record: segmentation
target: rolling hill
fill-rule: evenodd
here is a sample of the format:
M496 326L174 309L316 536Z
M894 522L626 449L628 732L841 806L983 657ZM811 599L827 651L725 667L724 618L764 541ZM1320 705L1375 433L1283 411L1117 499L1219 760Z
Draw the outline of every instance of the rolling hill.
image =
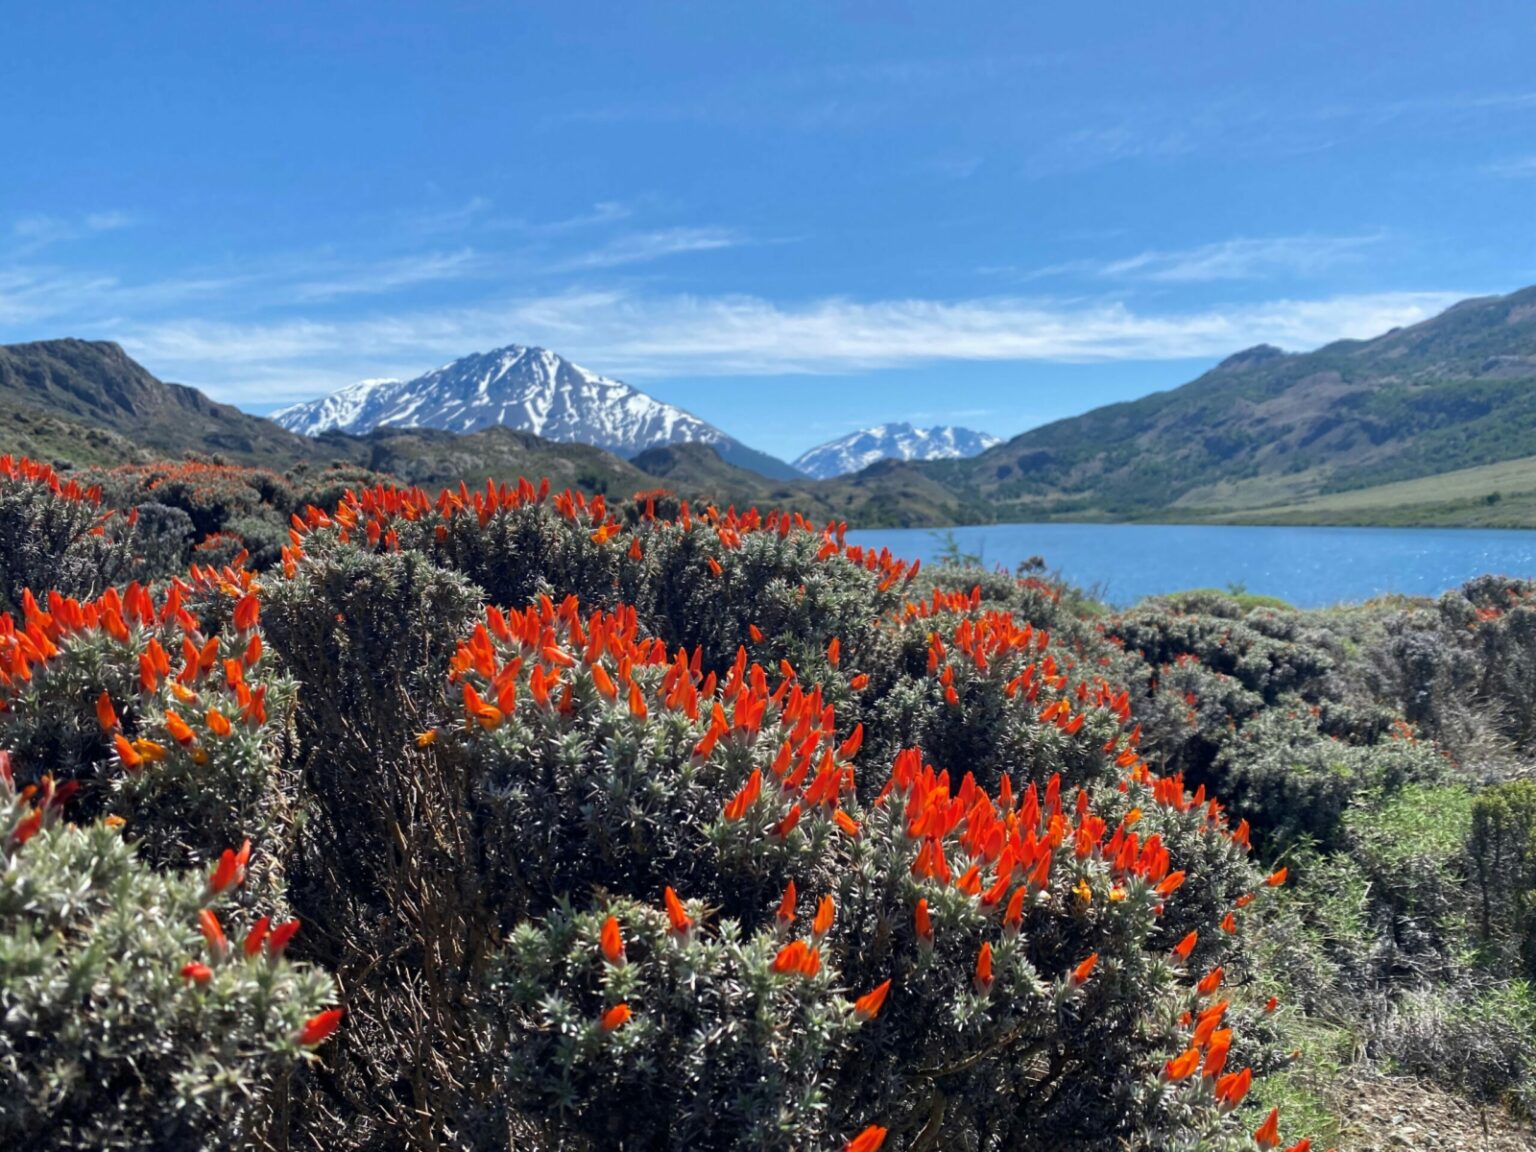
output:
M1434 318L1369 340L1340 341L1312 352L1292 355L1266 345L1238 353L1189 384L1035 428L972 459L910 465L973 501L990 505L994 519L1271 519L1285 509L1376 487L1536 456L1536 287L1509 295L1466 300ZM1457 498L1476 500L1488 495L1475 484ZM1328 505L1312 503L1313 511L1324 515Z

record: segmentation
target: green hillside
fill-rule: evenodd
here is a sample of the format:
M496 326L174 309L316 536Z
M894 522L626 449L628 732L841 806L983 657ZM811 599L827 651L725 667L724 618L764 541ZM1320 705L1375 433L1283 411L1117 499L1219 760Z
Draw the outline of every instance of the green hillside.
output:
M1264 513L1338 494L1536 455L1536 288L1509 295L1468 300L1423 323L1364 341L1341 341L1310 353L1287 354L1266 345L1236 354L1188 385L1036 428L974 459L919 466L947 486L989 502L998 521L1049 518L1184 519Z

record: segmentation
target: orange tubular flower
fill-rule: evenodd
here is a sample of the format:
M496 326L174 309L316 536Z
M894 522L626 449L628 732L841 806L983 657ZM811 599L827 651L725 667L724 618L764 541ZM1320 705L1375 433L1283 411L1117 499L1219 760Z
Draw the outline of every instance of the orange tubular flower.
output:
M627 1004L621 1003L606 1011L601 1019L601 1026L604 1033L612 1032L625 1024L631 1019L632 1013Z
M1163 1072L1163 1078L1166 1082L1175 1083L1181 1082L1193 1074L1200 1064L1201 1056L1200 1049L1191 1047L1180 1055L1166 1062Z
M1229 934L1235 934L1237 930L1237 925L1235 916L1232 912L1228 912L1221 922L1220 927L1223 932Z
M856 1000L854 1006L855 1015L862 1022L867 1022L874 1019L878 1014L884 1003L890 988L892 981L888 979L868 993Z
M198 926L209 948L211 954L221 959L228 951L228 941L217 917L211 910L205 908L198 912Z
M1272 1108L1264 1121L1254 1133L1253 1138L1256 1144L1261 1148L1269 1149L1277 1147L1280 1142L1278 1126L1278 1108Z
M1071 975L1071 984L1075 987L1082 985L1089 979L1098 962L1098 953L1093 953L1075 967Z
M631 715L639 719L645 719L649 713L642 693L637 683L631 680L628 692L628 704Z
M256 625L259 615L260 606L257 598L253 593L248 593L237 603L233 616L235 627L240 631L247 631Z
M984 993L990 990L994 981L993 971L992 950L989 942L984 942L981 947L976 964L974 976L977 989Z
M189 983L207 984L211 979L213 974L211 969L206 965L199 962L185 964L180 971L181 976Z
M1267 887L1279 887L1285 883L1288 875L1288 867L1281 867L1266 878L1265 883Z
M1285 1151L1287 1152L1310 1152L1312 1141L1308 1138L1304 1138Z
M167 710L165 717L166 728L170 735L179 743L183 745L190 745L196 737L188 724L175 712Z
M259 954L268 935L270 923L270 918L263 915L252 927L243 941L242 948L243 954L248 958L252 958Z
M228 737L232 731L232 726L229 720L216 709L209 709L206 715L205 720L211 732L220 737Z
M625 960L625 951L620 927L616 917L609 915L603 924L600 937L600 948L605 960L611 965L622 965Z
M749 624L749 635L753 643L760 644L764 641L764 635L759 627L755 624Z
M1185 882L1185 872L1177 871L1170 874L1156 886L1155 892L1160 896L1170 895L1180 887Z
M854 1138L846 1143L844 1147L844 1152L878 1152L883 1145L888 1129L875 1125L870 1125Z
M105 731L112 731L121 726L108 692L103 691L99 696L96 702L96 713L99 725Z
M268 955L275 958L281 956L287 945L300 928L300 921L295 919L288 921L272 930L266 944Z
M869 675L864 672L853 677L850 681L850 688L855 691L861 691L868 686L870 679Z
M1171 953L1181 961L1187 961L1198 941L1198 931L1191 931L1175 946Z
M250 841L246 839L238 855L233 849L225 849L216 867L209 880L209 891L215 894L220 894L243 882L251 848Z
M685 935L694 927L694 921L688 914L673 888L666 886L664 893L664 903L671 927L672 932L679 935Z
M795 882L792 878L787 884L776 913L776 921L780 927L786 927L794 921L796 913L797 893Z
M852 818L848 813L841 809L836 809L833 814L833 821L842 832L850 837L857 837L860 827L857 821Z
M919 900L914 910L914 927L920 942L927 946L932 946L934 939L934 931L926 898Z
M333 1034L337 1030L344 1012L339 1007L322 1012L310 1018L298 1032L296 1039L299 1044L306 1047L318 1045Z
M141 768L145 759L122 734L118 733L114 736L113 743L118 756L125 769L131 772Z
M784 974L800 971L805 962L808 949L804 941L796 940L783 946L776 955L771 965L773 973Z
M1240 1072L1227 1074L1218 1079L1215 1092L1216 1098L1223 1112L1229 1112L1236 1108L1246 1096L1251 1086L1252 1073L1250 1068L1244 1068Z
M1224 976L1224 971L1222 967L1218 966L1200 980L1196 987L1197 994L1202 997L1212 995L1220 986Z
M831 895L826 895L820 901L812 923L813 934L818 938L825 936L831 927L835 916L835 904Z

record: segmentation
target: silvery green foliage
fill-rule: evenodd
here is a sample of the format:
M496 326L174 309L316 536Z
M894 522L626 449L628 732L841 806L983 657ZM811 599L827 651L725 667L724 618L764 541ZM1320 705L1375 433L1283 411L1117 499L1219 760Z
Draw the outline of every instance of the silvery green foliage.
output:
M196 927L196 914L210 902L204 874L158 873L143 865L119 831L100 822L77 828L51 817L44 829L18 847L10 832L27 809L8 793L0 799L0 1146L21 1149L191 1149L236 1147L256 1140L270 1122L271 1091L305 1059L296 1032L335 994L329 975L285 960L242 956L235 930L250 924L251 916L228 911L228 899L215 900L236 946L230 958L214 959ZM209 963L213 973L206 985L186 980L180 970L193 961Z
M0 470L0 611L17 611L24 590L30 588L40 595L50 589L81 597L97 594L115 582L127 579L133 564L132 528L118 515L103 523L106 511L90 500L58 494L48 483L33 479L9 476Z

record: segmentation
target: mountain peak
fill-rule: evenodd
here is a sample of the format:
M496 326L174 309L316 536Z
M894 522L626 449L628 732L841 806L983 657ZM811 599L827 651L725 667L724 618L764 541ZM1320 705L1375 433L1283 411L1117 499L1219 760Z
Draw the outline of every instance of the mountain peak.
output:
M1240 370L1281 359L1289 355L1284 350L1269 344L1260 344L1228 356L1217 365L1218 370Z
M602 377L542 347L511 344L460 358L412 380L365 380L323 397L274 412L272 419L289 430L313 436L332 429L361 434L380 427L438 428L463 434L499 425L526 431L550 441L590 444L628 458L657 445L690 442L710 444L727 461L779 479L799 475L787 465L746 447L714 426L681 409L658 400L618 380Z
M811 449L796 460L794 466L808 475L823 479L859 471L883 460L903 461L964 458L976 455L1001 442L999 438L959 427L945 426L918 428L907 422L891 422L855 432Z

